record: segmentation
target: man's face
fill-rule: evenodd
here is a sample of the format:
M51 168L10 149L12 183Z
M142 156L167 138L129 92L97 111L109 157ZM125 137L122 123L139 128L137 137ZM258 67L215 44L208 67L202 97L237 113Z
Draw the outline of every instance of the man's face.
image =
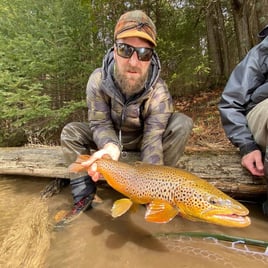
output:
M114 53L115 65L115 78L119 85L123 93L128 97L141 91L143 88L147 80L149 67L152 60L146 61L142 61L138 59L137 53L135 50L130 58L126 58L119 56L115 47ZM149 48L151 47L150 43L143 39L134 37L128 37L130 38L125 38L115 41L118 43L123 43L129 45L133 47L142 48L144 47Z

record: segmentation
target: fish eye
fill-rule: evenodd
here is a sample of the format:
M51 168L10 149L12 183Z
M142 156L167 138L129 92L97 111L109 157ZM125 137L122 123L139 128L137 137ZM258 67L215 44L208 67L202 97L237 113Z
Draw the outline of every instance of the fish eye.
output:
M216 205L218 202L217 198L216 198L213 196L212 196L208 198L208 202L213 205Z

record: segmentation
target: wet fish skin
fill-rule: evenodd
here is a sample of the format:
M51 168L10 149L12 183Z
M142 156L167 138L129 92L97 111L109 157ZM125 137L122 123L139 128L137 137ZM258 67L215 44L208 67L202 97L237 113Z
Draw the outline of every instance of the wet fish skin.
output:
M185 170L167 166L154 165L138 162L132 165L125 163L108 159L99 159L95 162L97 165L97 171L100 172L110 186L127 197L116 201L113 206L112 211L113 217L118 217L125 213L133 204L147 204L145 219L150 222L165 223L170 221L178 214L190 220L197 221L202 221L219 225L231 227L245 227L250 225L250 218L247 216L249 212L247 208L218 189L206 181ZM70 172L77 172L88 169L80 164L91 157L83 155L78 157L77 161L70 166Z

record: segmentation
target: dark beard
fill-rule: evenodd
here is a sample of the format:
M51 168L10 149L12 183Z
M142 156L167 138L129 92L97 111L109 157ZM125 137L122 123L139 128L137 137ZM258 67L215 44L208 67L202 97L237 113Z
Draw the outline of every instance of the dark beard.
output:
M114 72L115 79L119 86L121 91L125 96L127 98L136 94L142 91L143 90L147 80L148 76L148 72L138 80L137 80L135 84L132 85L128 83L128 81L124 75L119 72L118 71L116 67L115 69L115 74Z

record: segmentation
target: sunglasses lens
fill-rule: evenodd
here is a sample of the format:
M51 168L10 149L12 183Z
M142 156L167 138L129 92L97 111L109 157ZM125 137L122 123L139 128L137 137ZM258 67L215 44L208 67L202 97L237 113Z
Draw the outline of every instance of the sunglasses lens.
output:
M137 48L136 50L138 55L138 59L142 61L149 61L151 59L153 52L153 50L149 48Z
M116 46L118 55L124 58L129 58L133 55L134 51L136 51L138 56L138 59L141 61L149 61L151 58L153 54L153 49L149 48L136 48L127 44L121 43L117 43Z
M119 56L126 58L130 58L132 55L134 51L134 48L126 44L119 43L118 45L117 43L117 52Z

